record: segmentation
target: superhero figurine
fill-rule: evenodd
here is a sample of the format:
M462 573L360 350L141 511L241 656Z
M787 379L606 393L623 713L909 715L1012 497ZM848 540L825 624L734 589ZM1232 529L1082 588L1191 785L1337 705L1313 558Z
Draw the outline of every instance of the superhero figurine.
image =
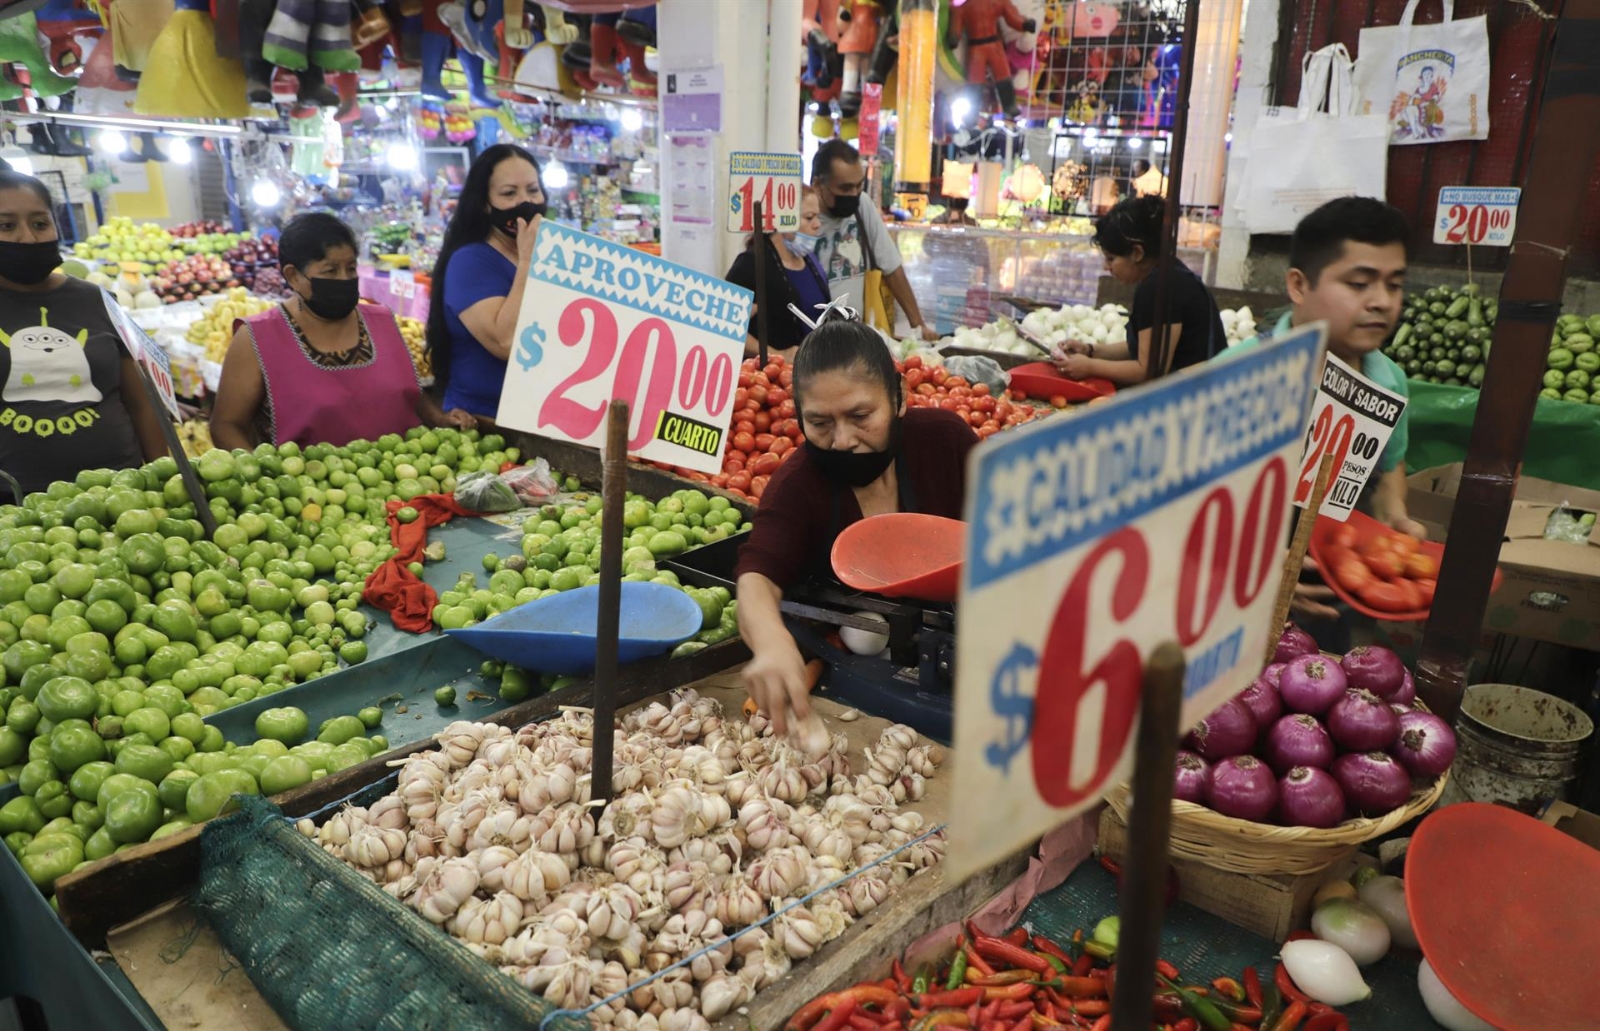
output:
M1027 33L1036 32L1037 24L1032 18L1024 18L1010 0L967 0L962 6L950 8L947 45L953 50L963 35L966 39L966 77L969 84L979 85L990 79L1002 109L1008 117L1015 118L1019 113L1012 74L999 28L1001 20L1017 31Z
M859 111L861 100L861 87L871 56L879 41L884 12L880 0L842 0L839 18L847 23L844 33L838 44L838 50L843 56L843 80L839 103L840 115L846 119L853 119Z
M39 30L46 39L50 64L56 72L64 76L76 76L81 72L85 56L84 44L102 35L102 23L96 14L83 8L77 0L49 0L35 11Z
M835 131L830 110L832 101L840 96L844 71L844 60L838 49L838 42L843 37L844 27L839 18L841 0L805 0L803 10L802 37L805 41L806 64L801 78L819 112L813 120L812 133L820 138L830 138Z
M37 22L34 13L29 12L0 21L0 82L0 100L19 100L27 91L38 97L58 96L73 89L77 80L58 75L52 70L41 45ZM19 66L27 72L26 84L16 77L13 66Z

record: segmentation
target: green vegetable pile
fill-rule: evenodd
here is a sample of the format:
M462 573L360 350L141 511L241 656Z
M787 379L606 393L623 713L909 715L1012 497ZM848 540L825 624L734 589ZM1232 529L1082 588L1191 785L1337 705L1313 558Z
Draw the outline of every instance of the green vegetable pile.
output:
M79 865L216 815L239 793L275 793L365 760L389 747L383 736L366 736L383 718L376 708L329 720L309 742L306 715L293 707L269 709L257 719L258 742L238 747L203 719L212 713L310 681L366 659L368 619L359 606L364 581L391 553L384 503L454 489L457 476L520 458L499 436L421 429L342 447L260 446L252 452L212 450L196 462L219 530L208 542L170 457L128 471L88 470L0 512L0 784L16 781L23 794L0 808L0 836L41 891ZM529 600L596 581L599 498L582 498L530 515L519 556L485 556L487 591L469 576L443 596L435 617L442 626L465 625ZM742 518L724 499L684 491L655 505L629 499L627 577L677 583L653 562L742 529ZM733 605L725 592L690 590L706 614L701 640L720 640L733 634ZM518 701L558 681L496 666L502 700Z
M1435 287L1407 298L1398 329L1383 352L1398 364L1410 378L1456 386L1481 387L1498 305L1493 299L1483 299L1475 283L1458 288Z
M1596 348L1596 342L1600 337L1600 314L1586 318L1576 315L1559 316L1547 356L1541 397L1577 403L1600 404L1600 352Z

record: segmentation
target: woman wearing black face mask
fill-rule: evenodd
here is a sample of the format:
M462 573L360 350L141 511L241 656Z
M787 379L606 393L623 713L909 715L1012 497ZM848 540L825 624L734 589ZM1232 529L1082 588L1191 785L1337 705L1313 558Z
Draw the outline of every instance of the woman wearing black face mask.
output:
M963 515L966 457L979 438L958 414L928 407L907 410L901 377L886 346L874 331L857 321L829 319L809 335L796 354L793 369L794 398L807 442L776 471L764 492L749 541L741 549L737 565L740 632L754 654L743 673L749 695L772 716L778 733L786 729L790 709L801 720L809 715L803 660L778 611L784 589L809 576L831 578L830 552L841 530L865 517L894 512L916 512L960 519Z
M260 442L343 445L354 439L374 439L386 433L402 433L418 424L471 428L476 422L464 411L445 412L421 390L411 358L392 313L385 307L359 304L356 239L350 229L330 213L310 213L294 217L279 236L279 257L285 280L295 295L276 308L237 323L235 335L224 365L210 423L214 443L220 448L251 448Z
M444 406L470 411L486 424L495 419L533 253L534 241L546 207L538 165L530 153L515 145L503 144L488 147L470 167L434 269L427 342L437 382L444 391Z
M13 171L0 171L0 344L0 468L14 478L24 495L44 489L55 480L71 481L82 469L134 467L167 453L158 414L148 400L136 366L114 326L107 306L116 302L98 287L55 271L62 261L50 194L39 180ZM0 503L16 501L5 481L0 481Z

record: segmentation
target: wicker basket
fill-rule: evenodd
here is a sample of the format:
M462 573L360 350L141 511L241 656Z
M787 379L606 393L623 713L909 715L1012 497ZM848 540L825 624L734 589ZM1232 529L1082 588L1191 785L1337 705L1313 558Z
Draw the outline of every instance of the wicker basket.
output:
M1447 772L1425 787L1414 791L1409 803L1377 819L1358 817L1327 829L1276 826L1227 817L1201 805L1174 800L1169 849L1174 857L1196 860L1214 868L1245 874L1298 875L1319 872L1353 852L1360 844L1391 831L1426 812L1439 798L1448 778ZM1127 785L1120 785L1108 792L1107 801L1124 823L1128 823L1131 798Z

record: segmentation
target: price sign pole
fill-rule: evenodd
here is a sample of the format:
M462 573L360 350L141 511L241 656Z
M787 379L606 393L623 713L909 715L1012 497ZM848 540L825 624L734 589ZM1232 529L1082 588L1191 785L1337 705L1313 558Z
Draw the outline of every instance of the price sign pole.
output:
M764 367L767 362L767 358L770 322L767 302L766 275L767 243L764 235L758 240L754 249L755 299L759 364ZM763 202L758 200L753 203L754 220L757 225L763 224Z
M627 482L627 446L629 413L626 401L613 400L608 407L602 485L602 534L593 701L593 743L591 796L595 802L609 802L612 796L614 735L612 729L615 719L623 539L623 514Z
M1277 640L1287 618L1317 516L1321 509L1328 487L1334 463L1333 454L1325 454L1320 461L1308 505L1298 522L1283 567L1282 577L1271 620L1268 625L1267 641L1262 665L1270 664L1276 649Z

